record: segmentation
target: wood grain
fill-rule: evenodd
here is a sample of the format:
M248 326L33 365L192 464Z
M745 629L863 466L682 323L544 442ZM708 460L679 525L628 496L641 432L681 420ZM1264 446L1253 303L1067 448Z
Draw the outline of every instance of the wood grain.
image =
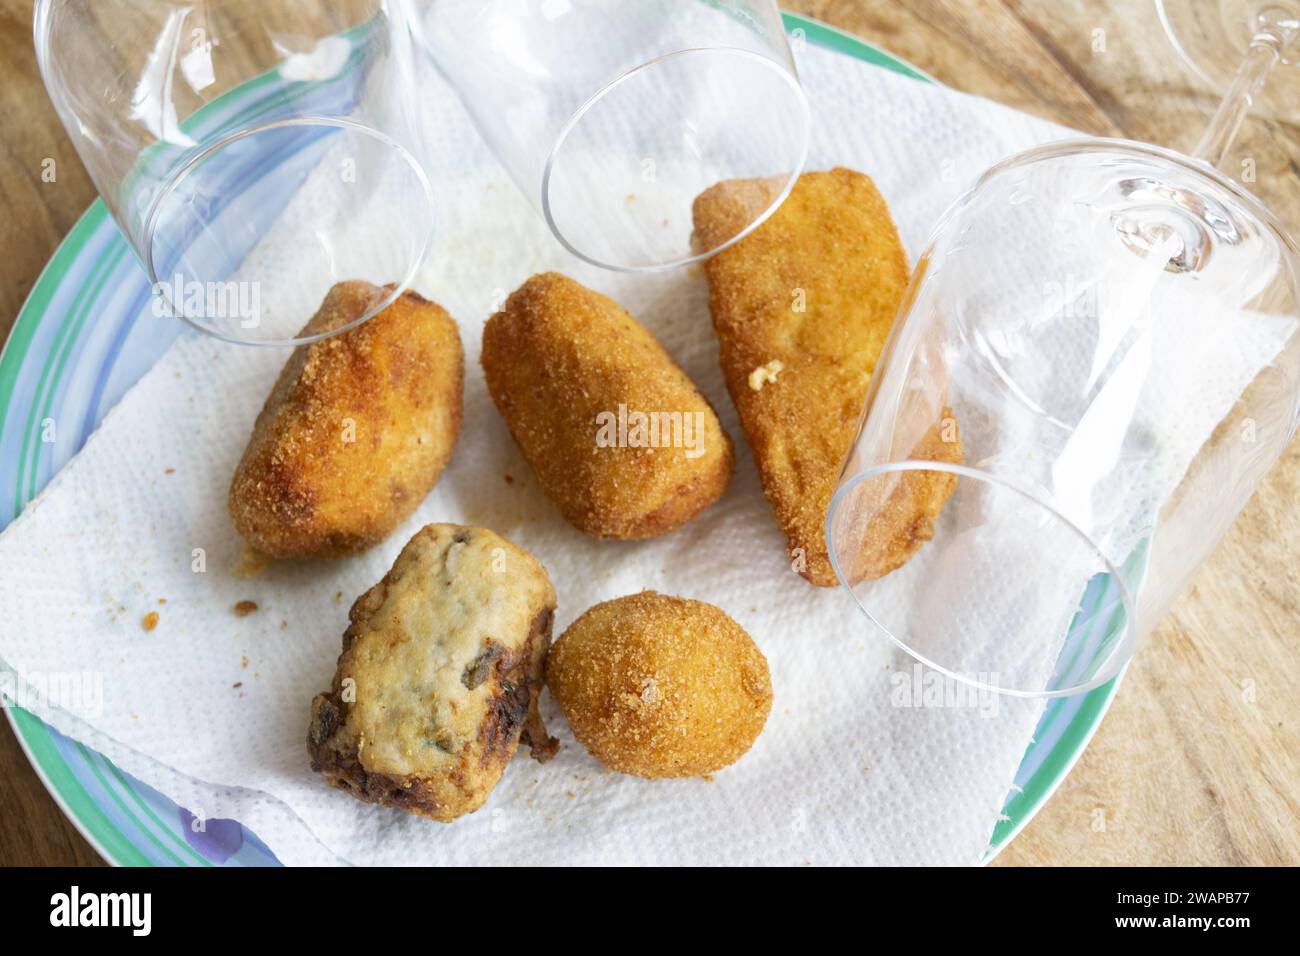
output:
M998 860L998 865L1123 864L1275 864L1300 862L1300 665L1300 507L1300 442L1295 443L1265 481L1208 564L1134 661L1111 711L1088 750L1055 797ZM790 0L786 6L872 40L953 86L1091 133L1118 135L1183 149L1190 147L1217 105L1216 93L1199 85L1164 38L1151 0L826 0ZM31 287L57 245L95 195L46 97L35 64L31 35L32 0L0 0L0 334L5 335ZM0 864L89 864L98 859L48 797L6 727L0 738ZM1258 179L1250 186L1294 232L1300 223L1300 127L1293 121L1255 116L1249 121L1227 168L1252 159ZM42 164L48 157L57 163L57 182L42 182Z

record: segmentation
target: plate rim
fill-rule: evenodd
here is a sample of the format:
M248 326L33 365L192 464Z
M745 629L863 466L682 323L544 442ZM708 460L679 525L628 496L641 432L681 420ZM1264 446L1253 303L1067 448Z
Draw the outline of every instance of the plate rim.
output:
M1 708L23 753L45 790L83 838L111 866L151 865L151 861L106 815L57 748L50 727L30 713L8 703ZM1123 672L1112 681L1082 697L1062 736L1049 751L1047 776L1032 792L1011 790L981 863L988 864L1034 819L1077 763L1100 726L1123 677ZM67 272L108 216L102 199L97 198L79 217L40 272L17 315L0 352L0 433L4 427L20 372L50 302ZM934 76L868 40L806 15L781 11L786 33L801 31L809 43L923 82L942 85ZM1005 813L1008 807L1020 802L1014 820ZM34 403L47 384L42 377ZM1072 749L1061 751L1067 738ZM1079 712L1088 711L1082 723Z

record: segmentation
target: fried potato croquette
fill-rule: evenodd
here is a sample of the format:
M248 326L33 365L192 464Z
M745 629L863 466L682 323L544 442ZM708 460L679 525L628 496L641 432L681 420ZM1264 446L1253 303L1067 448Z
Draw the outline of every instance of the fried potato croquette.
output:
M848 493L836 514L834 532L842 571L851 583L879 578L903 566L924 543L933 537L935 524L943 507L955 488L957 475L935 470L916 470L882 475L855 485ZM909 459L925 461L951 461L952 449L956 448L960 457L960 434L950 408L945 408L938 422L931 426L913 447Z
M228 506L237 529L255 550L277 558L335 558L361 551L383 540L428 494L452 455L462 421L463 354L456 324L441 307L408 290L379 314L347 332L295 349L261 411L231 484ZM392 291L359 280L335 284L303 333L312 334L343 326Z
M708 402L657 341L617 303L558 273L530 277L485 324L481 360L490 394L545 493L574 527L599 538L642 539L667 534L698 515L724 493L734 464L733 446Z
M802 174L783 205L753 232L705 262L713 321L720 343L720 357L728 387L759 468L763 488L790 549L792 564L809 582L822 587L838 584L823 537L826 515L845 458L855 436L870 379L910 279L906 256L884 200L866 175L838 167L830 171ZM898 506L872 527L873 536L864 546L880 552L860 555L849 573L863 577L878 576L903 564L933 533L933 520L954 486L935 472L932 480L909 476ZM747 195L766 181L735 180L718 183L696 198L693 209L694 225L700 246L711 249L735 235L749 220ZM961 462L960 440L935 448L939 461Z
M767 660L746 632L724 612L710 604L646 591L595 605L572 623L554 645L547 662L547 683L578 740L595 757L616 771L649 778L686 777L711 773L732 764L748 751L763 729L772 705L772 689Z
M552 755L557 744L547 736L536 710L557 597L544 567L529 554L489 530L434 523L419 531L404 548L387 575L353 604L331 690L314 698L307 741L311 766L331 784L364 801L396 807L446 823L478 809L488 799L523 737L539 760Z

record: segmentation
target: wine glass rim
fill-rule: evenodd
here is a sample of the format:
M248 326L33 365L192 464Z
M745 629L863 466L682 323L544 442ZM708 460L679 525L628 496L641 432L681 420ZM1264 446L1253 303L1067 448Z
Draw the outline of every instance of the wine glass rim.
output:
M251 136L278 129L309 126L325 126L363 134L392 149L410 168L424 196L428 211L428 225L404 275L394 283L392 290L354 320L326 332L282 338L260 339L232 335L189 315L169 300L170 314L206 335L231 344L260 347L295 347L307 345L344 333L362 324L386 309L408 290L430 251L436 222L436 203L433 187L423 166L401 143L384 133L364 124L338 117L301 116L283 119L237 130L198 149L170 175L151 202L142 229L143 263L152 288L158 294L158 290L167 288L167 280L159 276L154 258L154 237L164 201L201 162L227 146Z
M806 93L792 64L787 66L776 59L753 50L729 46L686 47L659 55L628 69L601 86L573 112L560 128L545 162L541 183L541 204L543 216L552 233L566 250L589 264L612 271L630 273L653 273L667 271L701 262L741 241L775 213L789 195L806 165L811 143L811 110ZM673 60L702 54L719 54L736 55L751 59L774 71L793 89L802 122L799 134L802 142L796 162L786 175L786 182L768 206L744 228L724 242L708 250L664 262L636 265L607 262L579 249L563 234L551 209L550 185L557 158L569 137L589 112L614 89L652 68Z
M1197 59L1193 57L1184 43L1182 38L1174 28L1167 7L1167 0L1153 0L1159 20L1168 40L1185 65L1189 67L1196 76L1213 89L1220 90L1221 86L1201 65Z
M894 644L914 659L952 679L970 686L1008 696L1031 699L1046 699L1079 695L1093 690L1118 676L1131 658L1138 640L1136 605L1122 572L1084 530L1034 491L993 473L966 465L922 459L907 459L882 463L863 469L838 485L827 510L825 533L828 554L837 578L852 597L861 612ZM850 490L864 482L886 474L919 471L939 471L982 482L1011 492L1046 512L1051 518L1069 530L1101 561L1118 590L1125 612L1124 637L1110 652L1096 674L1087 680L1064 688L1048 690L1024 690L990 683L968 673L952 669L926 656L898 637L890 627L873 615L848 579L841 567L833 536L833 521Z
M991 166L980 176L972 190L981 188L991 179L1009 170L1041 161L1083 152L1115 152L1157 159L1172 163L1226 191L1274 234L1286 249L1291 266L1292 283L1300 287L1300 244L1284 225L1255 195L1218 169L1208 163L1172 149L1144 142L1117 137L1073 137L1040 145L1005 158Z

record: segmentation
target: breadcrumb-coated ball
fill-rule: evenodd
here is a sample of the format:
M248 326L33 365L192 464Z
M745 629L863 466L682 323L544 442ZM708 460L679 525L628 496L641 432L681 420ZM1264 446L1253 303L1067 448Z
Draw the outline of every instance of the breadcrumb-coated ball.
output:
M772 690L767 660L747 633L721 609L703 602L645 591L595 605L574 621L553 646L547 662L547 684L569 722L576 738L591 754L614 770L647 778L689 777L710 773L730 765L747 752L762 731L771 708Z

